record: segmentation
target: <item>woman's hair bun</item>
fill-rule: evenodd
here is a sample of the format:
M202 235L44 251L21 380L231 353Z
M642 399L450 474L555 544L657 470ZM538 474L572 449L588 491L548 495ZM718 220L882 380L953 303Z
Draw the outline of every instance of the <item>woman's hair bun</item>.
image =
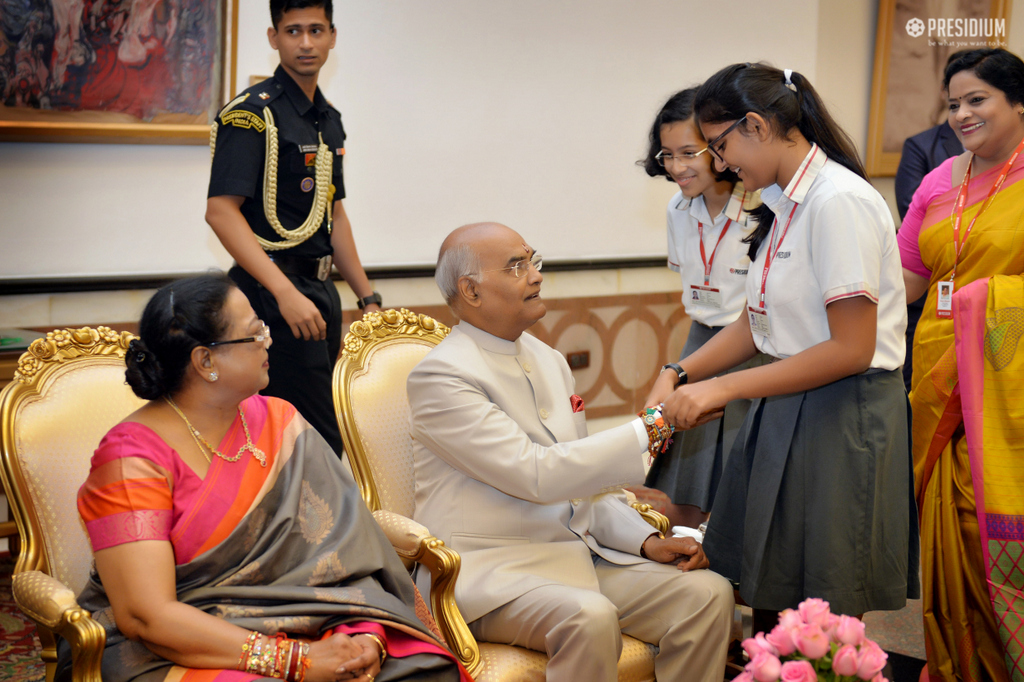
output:
M144 342L139 339L135 339L130 342L126 356L126 381L138 397L148 400L152 400L160 397L166 393L166 384L163 371L158 360L147 348Z
M138 397L148 400L153 400L179 391L191 361L191 350L220 339L227 326L222 313L229 292L235 285L224 275L206 275L176 281L163 287L154 294L144 309L139 326L139 338L130 342L126 358L126 381Z

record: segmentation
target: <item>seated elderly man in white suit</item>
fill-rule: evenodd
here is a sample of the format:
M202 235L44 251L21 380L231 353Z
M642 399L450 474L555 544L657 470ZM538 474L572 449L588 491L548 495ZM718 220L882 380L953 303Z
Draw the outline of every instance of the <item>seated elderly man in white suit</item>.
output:
M573 411L573 378L562 354L524 332L547 312L540 296L540 258L516 232L502 225L486 223L463 226L448 236L440 250L436 279L451 308L461 321L417 366L408 379L416 481L415 518L463 556L455 599L477 639L521 646L548 653L547 680L615 681L622 632L660 647L655 663L658 680L698 682L722 680L734 605L732 588L725 579L709 570L700 544L689 538L662 538L628 505L622 486L644 482L649 436L640 419L588 438L583 411Z

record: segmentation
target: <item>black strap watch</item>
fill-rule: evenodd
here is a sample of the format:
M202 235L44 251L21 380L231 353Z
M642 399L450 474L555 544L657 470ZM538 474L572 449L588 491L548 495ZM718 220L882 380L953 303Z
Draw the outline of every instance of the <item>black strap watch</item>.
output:
M662 371L670 369L677 374L677 380L675 386L676 388L687 383L688 377L687 373L678 363L668 363L662 367Z
M374 290L371 295L357 300L357 305L360 310L365 309L365 306L375 304L382 307L382 298L380 293Z

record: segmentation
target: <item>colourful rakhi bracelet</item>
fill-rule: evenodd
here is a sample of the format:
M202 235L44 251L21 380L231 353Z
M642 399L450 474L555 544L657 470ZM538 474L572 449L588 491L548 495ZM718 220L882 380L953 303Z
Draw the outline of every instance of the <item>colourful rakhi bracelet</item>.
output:
M674 430L664 419L662 414L663 404L653 407L649 407L637 413L644 425L648 435L649 443L648 451L649 455L649 464L651 464L658 455L666 450L671 441L671 436Z

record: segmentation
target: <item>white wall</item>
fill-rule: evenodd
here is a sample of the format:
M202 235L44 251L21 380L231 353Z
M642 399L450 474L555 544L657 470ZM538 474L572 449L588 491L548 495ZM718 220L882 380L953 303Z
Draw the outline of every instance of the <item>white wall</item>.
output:
M863 150L866 143L877 1L781 0L768 7L756 0L646 0L630 3L614 0L483 2L476 0L391 0L384 2L341 0L337 5L338 46L320 81L326 96L341 109L349 136L346 155L347 201L365 265L429 264L444 233L462 222L485 219L508 221L549 258L664 255L664 207L673 187L647 178L633 163L642 154L648 125L664 99L677 89L695 83L729 62L764 59L800 71L814 82L835 115ZM207 147L0 143L0 278L189 272L231 262L202 220L210 161ZM266 43L266 3L242 0L237 81L243 88L251 74L270 74L278 62ZM1009 22L1010 50L1024 49L1024 12L1017 12ZM879 190L891 196L891 180L879 179Z
M724 16L719 3L708 0L647 0L635 3L607 0L484 2L477 0L391 0L384 2L336 1L338 47L320 82L327 97L341 110L350 136L346 153L347 201L362 259L368 265L431 263L444 233L467 220L498 219L516 227L550 258L664 255L664 206L672 191L671 184L649 180L633 163L642 154L649 124L664 98L730 62L765 59L799 70L815 79L819 5L812 0L780 0L768 11L761 1L733 0ZM203 222L209 155L205 147L0 143L0 278L188 272L231 262ZM238 83L244 87L251 74L270 74L277 60L266 43L266 3L241 0Z

